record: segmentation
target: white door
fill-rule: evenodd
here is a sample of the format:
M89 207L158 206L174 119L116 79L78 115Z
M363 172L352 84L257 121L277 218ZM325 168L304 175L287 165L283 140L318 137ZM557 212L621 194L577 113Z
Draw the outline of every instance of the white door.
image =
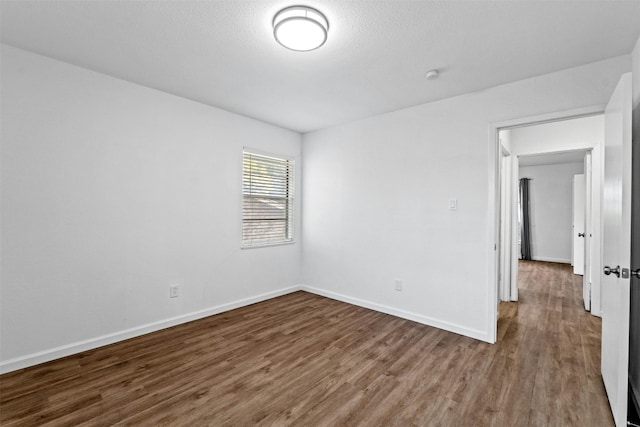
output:
M510 295L511 297L511 301L518 301L518 267L520 252L520 228L518 202L519 194L519 160L517 156L512 156L511 173L511 246L512 250L511 261L511 266L510 270L511 274L511 281L510 279L511 289Z
M629 349L629 327L630 281L627 274L630 265L631 179L631 73L622 76L605 110L605 145L604 154L605 160L603 202L603 259L604 269L601 283L602 307L602 347L601 370L607 394L615 422L618 427L626 426L627 412L628 365Z
M592 262L592 250L591 252L593 223L592 214L592 162L591 164L592 155L589 151L585 156L584 162L585 180L586 184L585 217L585 270L583 280L583 299L585 309L589 311L591 308L591 304Z
M572 254L573 273L577 275L584 275L585 259L585 247L584 243L585 229L585 215L586 191L585 174L574 175L573 188L573 228L572 237L573 241L572 245L573 249Z
M500 158L501 166L500 199L500 301L510 301L511 263L511 258L512 254L511 247L511 170L511 157L503 152Z

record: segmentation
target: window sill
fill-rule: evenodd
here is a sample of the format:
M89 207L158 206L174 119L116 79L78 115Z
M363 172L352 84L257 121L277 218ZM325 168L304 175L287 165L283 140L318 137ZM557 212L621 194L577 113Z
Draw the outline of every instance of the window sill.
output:
M291 245L297 243L293 240L289 241L271 242L267 243L247 244L243 244L241 247L242 250L248 249L263 248L267 247L280 246Z

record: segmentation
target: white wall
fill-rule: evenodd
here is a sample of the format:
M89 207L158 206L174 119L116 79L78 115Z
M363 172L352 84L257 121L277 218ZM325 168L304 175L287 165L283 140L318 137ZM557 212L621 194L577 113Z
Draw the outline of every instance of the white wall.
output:
M519 178L531 178L530 187L531 233L531 241L532 259L536 260L566 263L571 263L572 245L572 232L573 212L572 208L574 175L584 173L584 163L565 163L560 164L520 167Z
M494 222L495 207L489 202L494 183L492 142L488 140L491 123L606 103L620 75L630 69L630 56L623 56L585 66L504 85L487 90L414 107L303 135L304 178L303 229L305 238L303 252L305 284L322 294L368 306L481 339L492 340L494 332L495 283L489 283L493 273L494 236L489 230ZM393 283L396 278L404 280L404 291L395 291ZM458 210L448 210L448 199L458 200Z
M504 151L506 151L506 155L510 155L512 151L511 142L511 129L503 129L499 131L499 141L501 146Z
M519 156L525 155L564 152L568 151L590 149L601 145L604 137L604 115L595 115L569 120L565 120L531 126L520 127L511 130L510 138L512 153ZM608 102L608 97L605 102Z
M301 244L241 251L241 161L243 146L301 158L300 134L3 45L2 50L2 164L2 231L0 368L10 370L289 291L301 283ZM168 299L168 285L179 282L182 296Z

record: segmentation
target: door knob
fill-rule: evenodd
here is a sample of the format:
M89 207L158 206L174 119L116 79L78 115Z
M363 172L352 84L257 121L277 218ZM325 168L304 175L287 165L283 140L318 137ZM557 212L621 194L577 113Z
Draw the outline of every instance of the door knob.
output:
M640 268L633 270L633 268L630 272L631 276L635 276L635 277L640 279Z
M585 233L578 233L578 237L585 237Z
M608 275L613 274L617 276L618 277L620 277L620 267L619 265L614 268L608 267L610 266L605 266L603 269L604 274L608 276Z

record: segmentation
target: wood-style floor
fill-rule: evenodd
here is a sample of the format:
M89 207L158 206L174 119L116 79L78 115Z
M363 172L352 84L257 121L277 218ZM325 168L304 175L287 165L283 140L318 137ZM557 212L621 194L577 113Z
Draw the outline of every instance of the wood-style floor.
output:
M299 292L45 364L0 376L0 425L167 425L176 426L314 425L483 426L613 426L599 372L599 348L600 320L585 312L581 304L581 283L564 264L521 262L520 303L501 303L498 344L492 345L416 323L303 292Z

